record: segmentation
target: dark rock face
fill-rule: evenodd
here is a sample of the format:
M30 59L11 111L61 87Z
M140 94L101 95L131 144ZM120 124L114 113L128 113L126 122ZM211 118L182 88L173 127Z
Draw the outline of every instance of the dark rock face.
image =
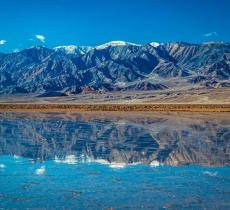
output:
M130 90L132 86L136 91L139 87L142 89L153 90L168 86L166 80L172 78L176 78L179 84L182 78L187 78L187 84L204 84L204 77L217 81L217 84L230 79L230 44L226 43L191 44L178 42L154 45L148 44L142 46L129 44L119 45L108 45L105 47L98 47L94 48L90 47L81 48L71 47L48 49L44 47L36 47L24 50L20 52L0 55L0 94L30 93L41 93L55 91L78 93L85 87L95 90L105 91L120 90ZM138 84L152 84L152 87L144 87ZM157 76L158 82L154 81ZM188 78L196 78L193 80Z
M53 91L54 92L46 92L42 94L41 94L37 97L54 97L67 96L67 94L61 92L57 92Z

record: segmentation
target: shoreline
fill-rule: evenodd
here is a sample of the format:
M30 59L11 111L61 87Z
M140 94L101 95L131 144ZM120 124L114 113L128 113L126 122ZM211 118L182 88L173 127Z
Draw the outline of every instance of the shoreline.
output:
M47 103L42 104L34 103L0 103L0 112L91 112L95 111L106 112L230 112L230 104L175 104L177 103L171 104L114 104L74 104L51 104Z

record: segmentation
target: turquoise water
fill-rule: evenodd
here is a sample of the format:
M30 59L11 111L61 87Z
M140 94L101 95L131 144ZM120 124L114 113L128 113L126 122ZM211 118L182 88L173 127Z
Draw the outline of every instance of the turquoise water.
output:
M0 115L0 209L224 209L230 209L230 169L229 165L230 147L230 125L228 116L219 114L207 115L200 115L179 114L175 115L163 114L153 114L149 115L139 114L126 115L96 114L40 114L6 113Z
M194 166L173 167L169 166L152 167L140 165L126 167L121 169L113 168L100 164L91 163L65 164L48 161L44 163L33 163L27 159L23 158L15 158L11 156L1 156L0 162L7 167L0 170L0 176L1 190L0 199L2 208L15 208L19 209L32 208L38 208L59 209L62 207L76 209L106 209L110 208L119 209L218 209L229 209L230 203L229 199L230 191L230 167L214 167L210 168L206 167ZM40 174L36 173L37 169L44 168L44 172Z

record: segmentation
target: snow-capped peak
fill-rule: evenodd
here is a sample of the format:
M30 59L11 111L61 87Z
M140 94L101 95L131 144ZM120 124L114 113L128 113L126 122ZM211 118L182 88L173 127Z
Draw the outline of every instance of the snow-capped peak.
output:
M161 43L155 42L151 42L150 45L156 48L157 47L161 45Z
M85 46L79 46L73 45L70 45L66 46L58 46L53 49L56 51L61 51L66 53L67 54L84 54L91 50L92 48L93 47Z
M74 54L76 49L77 49L77 46L73 45L68 45L70 46L58 46L54 48L56 51L60 51L58 50L64 51L69 54Z
M201 44L206 45L220 44L226 44L224 42L220 42L210 41L208 42L204 42Z
M123 41L113 41L97 46L96 49L104 49L111 46L123 46L130 45L139 46L137 44Z

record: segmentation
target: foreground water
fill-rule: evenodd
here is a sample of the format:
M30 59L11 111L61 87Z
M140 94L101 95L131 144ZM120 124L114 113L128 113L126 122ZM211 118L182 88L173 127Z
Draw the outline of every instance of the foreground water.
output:
M62 114L58 113L0 113L0 208L5 209L225 209L230 209L230 114L225 114L147 114L141 113L137 114L83 113Z

